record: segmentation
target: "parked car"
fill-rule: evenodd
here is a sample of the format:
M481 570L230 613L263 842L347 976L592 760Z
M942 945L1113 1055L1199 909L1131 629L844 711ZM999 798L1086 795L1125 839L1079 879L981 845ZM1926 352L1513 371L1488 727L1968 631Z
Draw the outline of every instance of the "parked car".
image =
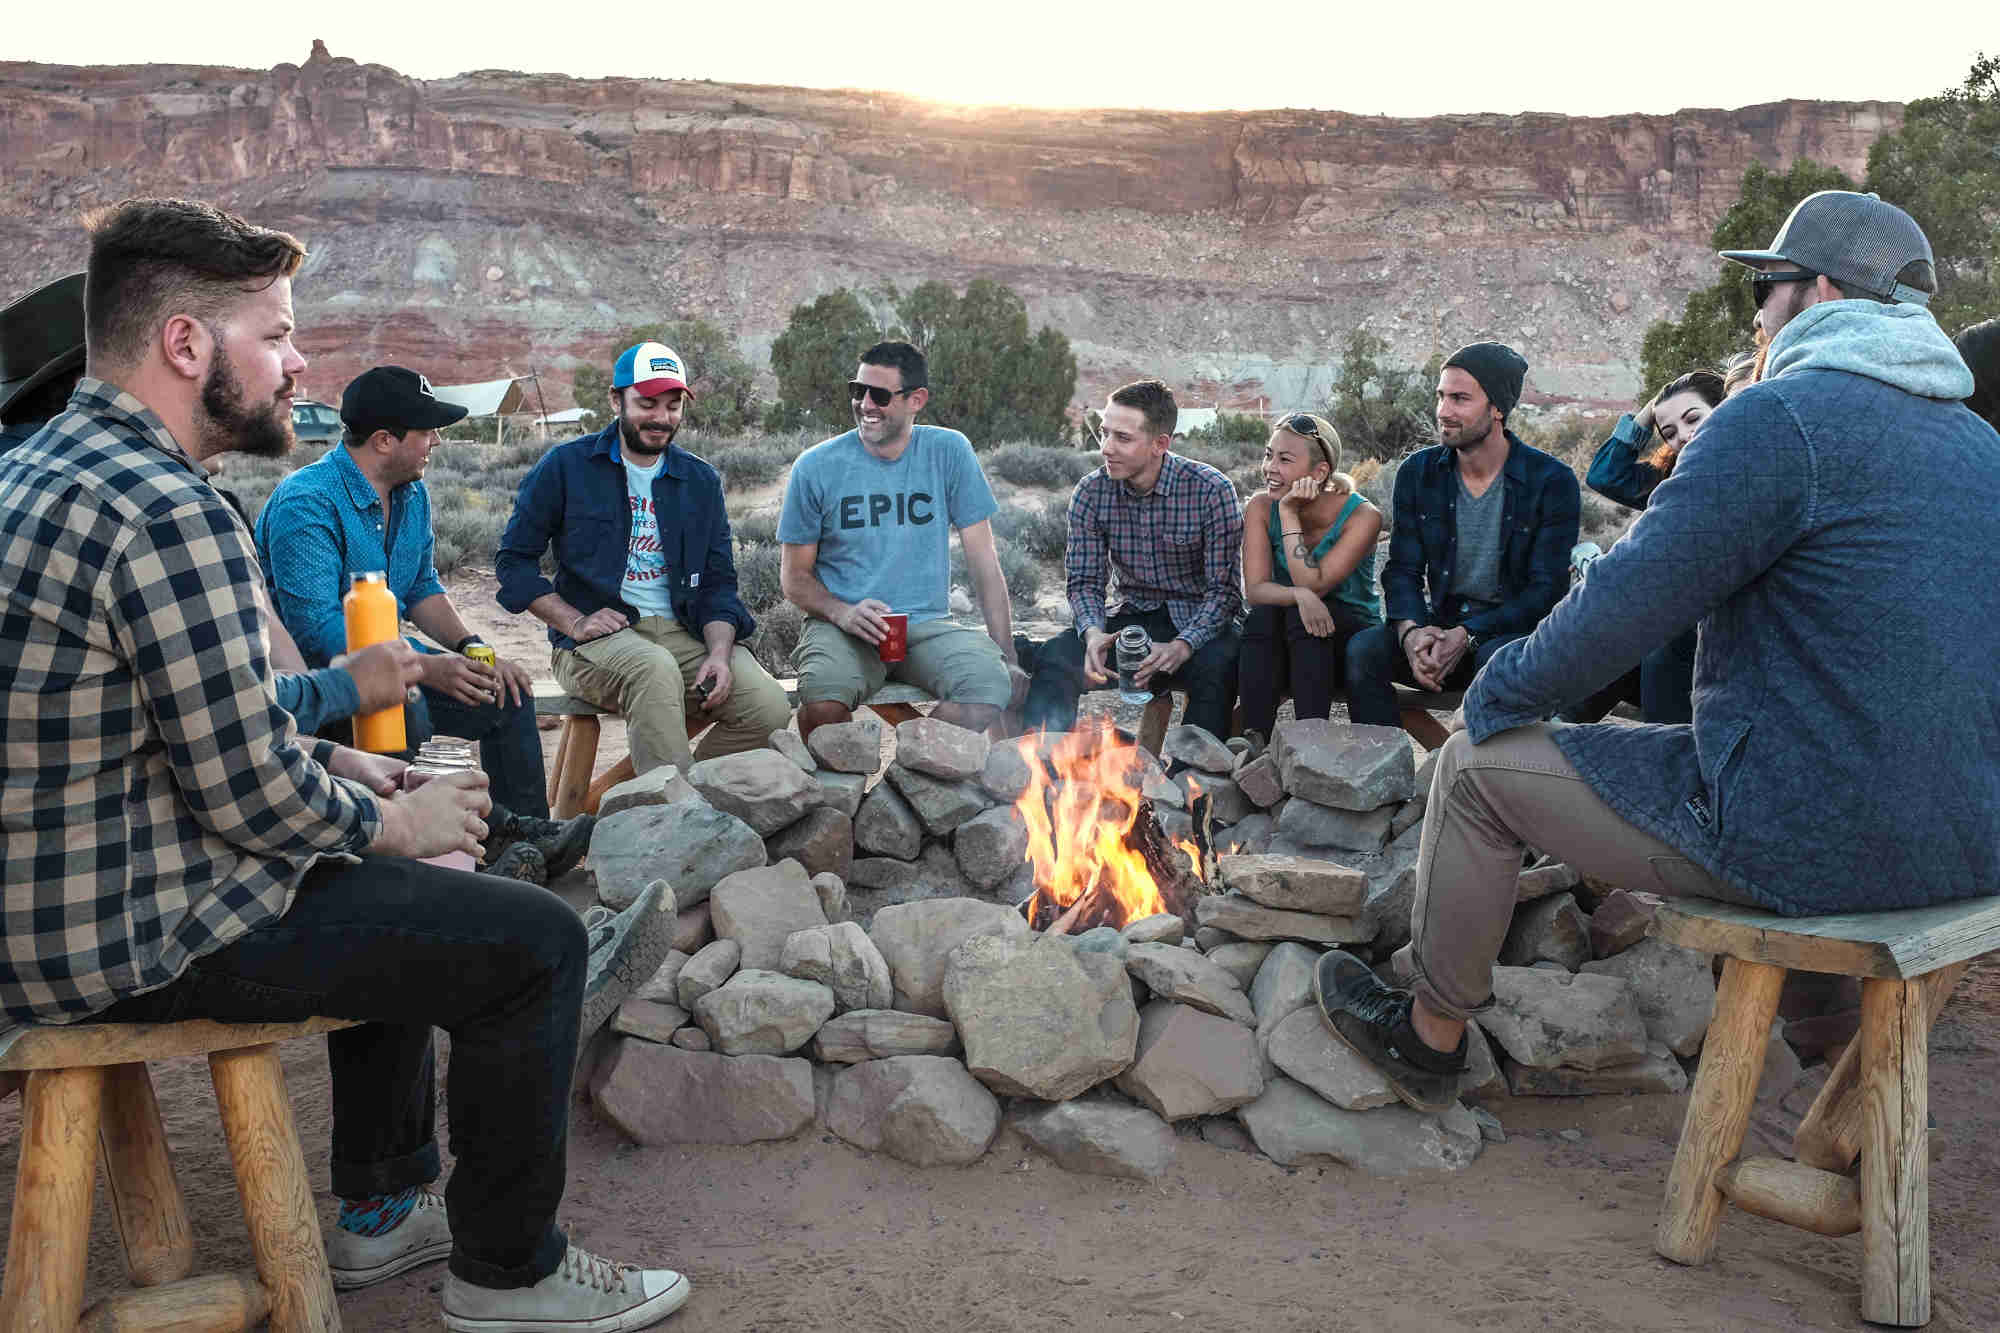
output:
M304 399L294 401L292 419L295 436L300 443L328 444L339 441L343 428L337 410L326 404Z

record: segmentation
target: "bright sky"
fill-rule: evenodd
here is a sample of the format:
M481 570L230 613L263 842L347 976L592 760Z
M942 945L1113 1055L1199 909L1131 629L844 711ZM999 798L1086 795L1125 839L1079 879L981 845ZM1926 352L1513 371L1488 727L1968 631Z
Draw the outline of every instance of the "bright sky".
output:
M1960 83L1979 51L2000 52L2000 8L1991 0L1830 0L1792 7L1744 0L1641 5L1625 0L1556 0L1228 4L1225 0L1030 0L842 5L785 0L639 5L410 4L407 0L343 0L307 16L291 5L209 0L190 9L146 0L99 0L86 8L23 4L6 22L0 58L70 64L193 63L258 68L305 59L316 36L338 55L430 79L482 68L890 90L959 103L1188 109L1317 108L1404 116L1532 110L1586 115L1739 106L1788 98L1911 100Z

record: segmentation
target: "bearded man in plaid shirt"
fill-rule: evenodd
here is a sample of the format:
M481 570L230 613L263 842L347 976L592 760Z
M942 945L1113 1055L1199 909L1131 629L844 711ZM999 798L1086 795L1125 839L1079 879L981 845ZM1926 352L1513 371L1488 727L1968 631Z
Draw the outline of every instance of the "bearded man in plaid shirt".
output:
M1120 628L1142 625L1154 647L1134 676L1141 688L1183 690L1188 698L1183 721L1226 738L1235 701L1240 640L1242 511L1233 483L1215 468L1169 452L1178 416L1174 395L1163 382L1147 379L1114 390L1102 414L1101 467L1078 482L1069 509L1065 571L1074 627L1040 648L1024 714L1031 729L1068 730L1074 726L1080 690L1108 686L1115 676L1108 652ZM1107 581L1116 575L1116 606L1109 605Z
M481 850L489 805L484 774L449 775L403 793L402 762L300 737L274 692L257 556L244 522L210 484L202 464L228 451L279 457L291 447L291 401L306 360L294 349L291 280L305 254L296 240L197 202L130 199L94 220L86 290L86 369L65 410L0 462L0 680L9 721L1 780L0 1037L29 1022L295 1021L319 1015L363 1021L327 1037L333 1091L332 1182L343 1206L326 1248L336 1287L356 1287L450 1256L443 1303L448 1327L499 1331L642 1326L686 1299L685 1278L608 1263L571 1246L553 1221L564 1187L568 1098L586 981L587 933L574 910L540 887L411 860ZM453 1034L450 1108L458 1166L443 1199L426 1188L442 1170L434 1129L433 1024Z

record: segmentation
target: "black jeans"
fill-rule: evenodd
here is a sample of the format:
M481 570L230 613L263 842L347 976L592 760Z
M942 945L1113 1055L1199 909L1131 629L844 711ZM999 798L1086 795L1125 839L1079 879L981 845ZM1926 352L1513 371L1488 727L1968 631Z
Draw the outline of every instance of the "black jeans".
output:
M1560 715L1566 722L1597 723L1620 702L1639 704L1643 722L1673 724L1692 722L1692 682L1698 633L1691 629L1648 654L1637 667L1576 706L1566 709Z
M1347 649L1347 695L1350 720L1355 723L1386 726L1400 726L1400 715L1395 696L1394 684L1416 685L1406 654L1398 643L1394 622L1359 631L1349 641ZM1487 639L1463 656L1441 685L1444 690L1461 690L1468 686L1480 667L1504 644L1522 636Z
M1177 688L1187 695L1184 723L1201 727L1220 739L1228 737L1236 694L1240 636L1233 627L1207 641L1175 674L1152 676L1150 684L1154 691ZM1029 728L1065 732L1075 726L1078 697L1085 687L1083 639L1073 627L1037 649L1034 670L1025 707L1025 722ZM1121 613L1107 618L1107 629L1114 634L1128 625L1142 625L1156 643L1167 643L1179 635L1165 607L1148 612ZM1112 688L1110 684L1090 688Z
M1239 675L1244 727L1271 737L1281 699L1290 694L1298 718L1328 718L1335 694L1344 683L1348 640L1372 623L1344 603L1323 602L1334 621L1333 633L1323 638L1311 634L1296 606L1252 606L1248 615L1241 647Z
M412 746L416 746L435 733L479 742L481 766L489 778L492 801L516 814L545 819L550 816L544 763L533 698L525 696L518 705L509 703L503 693L499 701L472 706L427 686L421 686L421 702L406 706Z
M564 901L538 886L391 857L369 857L358 865L321 862L307 872L286 915L191 963L179 979L158 990L125 999L101 1015L107 1022L296 1021L317 1015L362 1020L365 1025L327 1034L333 1109L332 1186L340 1198L361 1199L435 1181L442 1170L435 1132L433 1025L453 1037L447 1106L457 1164L445 1193L454 1242L450 1271L477 1285L500 1288L530 1286L559 1266L567 1243L554 1221L565 1186L569 1096L577 1046L587 947L580 917Z

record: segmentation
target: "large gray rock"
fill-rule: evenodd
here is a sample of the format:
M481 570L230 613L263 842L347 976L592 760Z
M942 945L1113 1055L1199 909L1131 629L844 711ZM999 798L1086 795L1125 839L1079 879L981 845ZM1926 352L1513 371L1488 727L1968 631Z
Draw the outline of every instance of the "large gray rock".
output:
M789 936L782 949L779 970L789 976L817 982L827 987L834 996L836 1013L854 1010L884 1010L892 1003L893 990L887 962L860 926L851 921L806 928Z
M697 801L702 799L674 764L664 764L610 788L601 797L597 814L600 821L627 810L654 805L663 805Z
M767 839L767 854L773 863L791 859L801 864L810 875L830 873L844 878L849 872L853 858L854 846L852 819L831 806L821 806Z
M1399 1099L1379 1070L1330 1034L1316 1006L1294 1010L1275 1025L1268 1042L1268 1055L1279 1070L1331 1103L1348 1111L1364 1111L1396 1103Z
M600 901L618 911L630 906L655 878L664 878L674 890L678 906L683 912L706 901L714 884L729 873L766 864L767 853L761 836L747 823L702 801L638 806L597 821L592 833L590 855Z
M1010 804L1016 801L1028 788L1031 778L1028 762L1013 740L991 747L980 776L981 784L989 794L999 801Z
M844 1068L834 1078L826 1116L827 1129L852 1144L922 1166L967 1164L984 1155L1000 1125L1000 1103L958 1061L941 1056L909 1055L867 1061Z
M856 817L867 792L867 776L820 768L812 772L820 787L823 807L838 810L851 819Z
M1277 725L1271 748L1286 792L1316 804L1354 811L1370 811L1407 800L1415 792L1414 759L1407 734L1397 727L1368 726L1317 719L1299 719Z
M1249 1000L1230 972L1195 951L1163 943L1135 943L1128 946L1126 969L1143 983L1155 997L1171 1000L1250 1026L1257 1021Z
M883 733L880 721L870 714L844 723L823 725L815 729L806 740L808 750L821 766L837 771L863 775L872 774L881 762Z
M948 781L974 780L981 777L992 744L984 734L934 718L922 717L902 722L896 728L896 763L908 769Z
M1233 776L1243 794L1259 809L1268 809L1278 803L1285 795L1281 776L1274 756L1267 752L1238 767Z
M692 1011L695 1022L709 1035L714 1049L726 1055L782 1055L802 1047L834 1012L834 994L824 985L768 971L747 970L736 973L726 984L697 999Z
M678 1005L640 999L635 996L624 1001L612 1017L610 1027L613 1033L659 1043L669 1042L676 1031L688 1024L691 1015Z
M715 940L697 951L681 969L676 981L676 997L681 1008L692 1010L699 999L723 985L738 969L741 957L741 945L735 940Z
M1509 1091L1507 1082L1499 1067L1490 1042L1476 1020L1468 1023L1466 1029L1467 1053L1467 1065L1465 1073L1459 1078L1458 1096L1475 1098L1505 1094Z
M952 835L953 853L958 866L968 880L982 889L992 891L1017 871L1024 862L1029 842L1028 828L1012 806L1002 806L984 811L960 825Z
M1264 1085L1262 1064L1251 1029L1236 1022L1162 999L1149 1003L1139 1018L1137 1043L1131 1065L1117 1076L1116 1086L1168 1121L1223 1112L1258 1097Z
M1132 1061L1139 1025L1125 968L1114 956L1077 951L1063 937L1010 934L977 934L952 951L943 985L944 1004L965 1046L967 1067L988 1087L1005 1094L1057 1101L1072 1097L1126 1067Z
M822 801L817 781L797 764L773 750L755 750L699 761L688 772L689 783L712 805L743 820L763 836L769 836L801 818Z
M623 1038L597 1068L592 1080L592 1099L599 1113L634 1142L649 1146L678 1143L739 1144L788 1138L812 1123L815 1108L810 1061L760 1056L732 1057Z
M1267 813L1257 812L1243 818L1227 829L1218 831L1213 842L1220 852L1228 854L1256 854L1264 852L1275 830L1275 820Z
M1273 1079L1261 1096L1236 1112L1262 1152L1285 1166L1335 1162L1375 1175L1392 1176L1461 1170L1470 1165L1483 1145L1476 1122L1461 1106L1441 1116L1420 1113L1398 1104L1359 1112L1340 1109L1289 1078Z
M1216 826L1227 826L1247 817L1256 808L1231 778L1204 773L1184 772L1179 779L1185 788L1188 809L1192 810L1197 796L1207 796L1212 820Z
M1186 924L1181 917L1173 913L1158 913L1129 923L1118 932L1128 944L1154 943L1178 946L1186 936Z
M1276 945L1262 963L1249 990L1251 1003L1256 1015L1256 1033L1260 1050L1267 1049L1270 1036L1278 1024L1292 1012L1313 1004L1313 976L1321 952L1305 945L1288 941Z
M869 935L890 967L894 991L894 1008L941 1018L949 1017L944 993L947 964L955 948L976 937L1024 937L1030 930L1018 910L970 898L939 898L884 907L875 913Z
M1528 967L1540 961L1554 962L1573 972L1590 959L1589 922L1571 893L1563 892L1531 901L1517 909L1497 961L1506 966Z
M1201 727L1183 724L1171 728L1164 736L1160 753L1163 760L1181 763L1207 774L1226 776L1234 772L1236 757L1223 742Z
M1582 964L1581 972L1623 979L1628 985L1648 1037L1682 1056L1693 1057L1700 1049L1714 1009L1716 990L1709 957L1656 937L1647 937L1612 957Z
M849 1063L907 1055L949 1055L957 1052L959 1045L955 1028L946 1020L887 1009L851 1010L824 1023L814 1037L810 1051L816 1060Z
M1517 1062L1543 1069L1566 1065L1587 1070L1638 1060L1645 1054L1647 1035L1628 984L1619 977L1515 967L1493 968L1494 1006L1479 1017L1487 1035Z
M1287 801L1280 812L1276 827L1278 837L1289 843L1308 848L1329 848L1365 852L1377 852L1387 843L1394 814L1393 806L1360 812L1321 805L1306 799L1296 797Z
M888 858L866 858L855 861L848 880L848 904L851 917L871 930L875 913L883 907L927 899L980 897L980 889L964 877L948 847L940 842L927 844L914 862L906 862Z
M1515 1096L1577 1096L1626 1093L1680 1093L1688 1088L1688 1079L1682 1065L1665 1046L1654 1042L1640 1059L1592 1070L1569 1068L1540 1069L1512 1062L1507 1069L1508 1090Z
M932 837L940 839L993 803L984 788L973 782L940 779L894 763L887 770L887 782L893 785L915 813L925 832Z
M678 981L681 971L691 959L691 954L672 948L652 976L633 992L633 998L653 1002L674 1005L678 1005Z
M1254 980L1266 958L1275 946L1269 941L1235 941L1221 944L1206 951L1205 956L1230 972L1247 992L1251 991ZM1254 1010L1255 998L1253 993L1252 1000Z
M1609 958L1630 948L1646 936L1657 910L1657 903L1621 888L1612 891L1590 915L1590 936L1592 952L1596 959Z
M847 903L845 882L841 876L825 872L812 874L811 883L821 904L822 910L829 922L838 922L847 918Z
M796 731L786 727L771 732L768 738L768 747L790 760L804 771L811 772L816 768L816 763L805 743Z
M1173 1130L1152 1111L1101 1100L1074 1100L1051 1105L1022 1107L1008 1121L1031 1144L1069 1171L1145 1180L1160 1178L1174 1165L1178 1140Z
M785 941L793 932L828 924L807 871L795 861L789 861L734 873L716 884L711 896L711 912L717 938L737 941L742 947L741 968L748 970L777 970Z
M1291 939L1320 944L1363 943L1373 938L1374 928L1354 917L1333 917L1265 908L1234 893L1205 895L1196 902L1197 923L1246 939L1273 940Z
M1408 943L1411 937L1411 920L1417 892L1417 866L1421 851L1422 829L1420 824L1398 836L1376 856L1361 859L1356 868L1367 874L1369 881L1368 895L1360 914L1363 921L1376 928L1374 942L1378 950L1393 951Z
M1581 883L1581 877L1573 868L1561 863L1550 863L1536 866L1522 871L1517 880L1517 900L1524 902L1541 898L1575 888Z
M1218 858L1220 876L1228 888L1266 907L1331 916L1351 916L1359 912L1365 902L1368 884L1366 875L1333 862L1292 856L1232 854Z
M915 813L894 787L885 782L877 785L862 801L854 821L853 834L857 850L870 856L894 858L906 862L914 860L922 848L923 828Z

